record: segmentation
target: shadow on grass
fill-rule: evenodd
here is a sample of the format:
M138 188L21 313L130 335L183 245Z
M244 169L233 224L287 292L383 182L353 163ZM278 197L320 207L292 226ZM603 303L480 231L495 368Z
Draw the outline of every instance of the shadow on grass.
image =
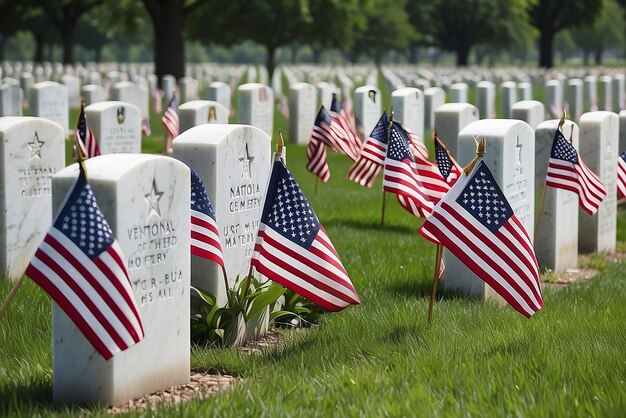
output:
M384 287L381 290L389 294L394 297L406 299L420 299L426 297L430 297L432 292L432 281L417 280L406 280L393 282L388 284ZM439 283L437 293L437 301L441 298L440 294L442 290L441 284Z
M0 416L11 416L19 412L23 413L25 411L39 409L54 410L58 408L52 402L52 386L50 381L33 381L28 384L16 383L0 386Z
M417 227L411 227L396 225L390 225L388 224L381 226L379 221L371 222L367 222L355 220L331 219L324 222L324 226L343 227L348 227L365 231L373 231L399 233L406 234L407 232L418 236Z

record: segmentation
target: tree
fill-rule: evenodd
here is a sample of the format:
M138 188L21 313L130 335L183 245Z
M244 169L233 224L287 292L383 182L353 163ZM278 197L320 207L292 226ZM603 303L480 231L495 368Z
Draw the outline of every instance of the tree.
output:
M415 32L411 26L408 19L408 15L405 8L406 4L406 0L373 0L368 3L363 4L361 13L365 15L366 22L363 28L357 33L352 52L365 53L371 55L377 65L380 65L383 56L391 50L402 50L406 49L415 36Z
M610 46L615 48L624 44L624 32L625 30L624 19L619 6L615 0L605 0L600 13L593 24L576 30L572 30L571 33L574 42L583 50L584 62L587 66L591 54L595 54L595 65L602 65L602 56L605 49Z
M553 43L555 35L563 29L593 23L600 11L602 0L579 0L575 1L567 0L535 0L529 9L530 23L539 30L539 35L538 45L539 51L539 67L551 68L553 65Z
M206 0L141 0L152 21L154 36L154 49L155 71L160 83L161 77L166 74L170 74L179 79L185 75L185 63L184 40L186 20L191 13L207 2ZM215 1L211 4L218 15L220 5Z
M435 45L443 49L456 52L456 66L466 66L472 47L478 44L485 44L501 48L513 44L520 35L519 30L524 27L525 13L527 4L526 0L467 0L463 1L451 0L433 0L429 10L428 23L423 30L429 34Z

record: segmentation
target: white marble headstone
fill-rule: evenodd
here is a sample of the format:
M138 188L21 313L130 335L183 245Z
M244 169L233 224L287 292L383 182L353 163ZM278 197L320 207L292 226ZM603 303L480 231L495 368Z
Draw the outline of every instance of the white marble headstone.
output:
M189 382L190 365L190 169L179 161L169 157L144 154L114 154L92 158L86 161L87 175L98 204L110 226L121 248L144 327L145 337L140 342L106 361L98 354L74 324L57 305L53 303L53 400L58 403L94 403L118 405L131 399ZM53 179L53 206L57 212L78 173L78 165L74 164L57 173Z
M271 139L266 133L256 127L243 125L212 125L208 124L194 127L179 135L173 142L173 156L186 164L202 178L214 208L224 256L225 265L229 282L232 287L239 275L241 279L247 275L250 261L258 228L271 167ZM225 303L226 299L221 268L214 263L192 255L192 285L205 289L218 297L220 304Z
M536 128L539 124L545 120L545 107L542 102L534 100L523 100L514 104L512 110L512 118L524 121L529 124L532 128Z
M89 105L95 103L105 100L105 92L102 86L93 84L87 84L82 87L81 91L83 100L85 103L85 105Z
M394 118L399 121L419 138L423 141L424 137L424 95L422 91L416 88L410 87L403 87L392 92L392 104L394 111Z
M320 82L316 84L317 94L317 103L316 107L319 107L320 104L323 104L326 109L330 109L332 102L332 97L333 93L338 94L339 90L334 84L326 82Z
M30 98L29 105L30 110L33 116L35 116L50 120L59 124L64 130L64 135L67 136L69 127L69 109L68 100L69 98L67 89L64 85L51 81L44 81L33 85Z
M424 126L426 130L431 130L434 128L435 112L437 108L445 103L445 91L439 87L430 87L424 91L424 114L425 112Z
M598 110L597 84L597 77L592 75L584 76L584 111L594 111Z
M590 216L581 210L579 216L579 248L581 252L595 252L610 253L615 252L616 240L616 195L617 167L619 132L619 120L618 115L612 112L599 111L584 113L580 119L580 154L589 169L598 175L607 189L607 196L600 205L596 215Z
M517 102L517 86L515 82L511 81L506 81L501 84L502 94L502 103L503 117L508 119L512 118L512 109L513 105Z
M562 114L563 110L563 83L559 80L549 80L546 84L546 100L545 106L546 116L549 118L558 118Z
M69 98L69 103L71 107L75 108L80 107L80 81L78 77L68 74L66 74L61 77L61 83L66 86L68 92Z
M619 146L618 151L620 154L626 151L626 110L622 110L619 114Z
M607 75L600 77L599 83L600 85L600 97L599 110L609 111L613 111L612 94L612 86L613 78L610 76Z
M455 103L468 103L468 85L465 83L455 83L450 86L451 101Z
M179 106L179 131L181 133L195 126L209 123L214 124L228 124L228 109L218 102L206 100L196 100L187 102Z
M138 107L140 110L141 117L149 121L149 94L147 89L136 83L128 81L124 81L115 84L111 89L110 100L124 102L132 104Z
M491 119L496 117L495 104L495 84L490 81L482 81L477 84L477 101L479 110L479 114L481 119Z
M231 105L231 88L229 84L219 81L215 81L210 83L207 90L208 98L210 100L220 103L230 111Z
M44 119L32 117L1 117L0 122L0 150L2 169L0 179L0 247L1 277L16 279L21 277L49 227L52 214L51 189L51 177L65 166L65 133L58 124Z
M182 77L179 81L178 85L180 97L180 102L186 102L198 99L198 94L199 84L197 80L191 77Z
M522 101L523 100L532 100L533 96L532 91L532 85L530 82L524 81L526 82L521 82L517 84L518 92L518 100Z
M568 82L568 108L570 116L573 120L578 120L583 112L583 81L580 79L570 79Z
M534 219L535 165L535 146L534 131L526 122L510 119L485 119L468 124L458 135L459 149L458 161L463 167L474 158L476 149L475 138L484 137L486 141L486 153L483 160L492 172L515 214L528 233L532 242ZM456 291L469 296L485 300L491 299L501 300L500 296L489 286L466 267L463 263L447 251L445 257L445 272L444 289Z
M579 205L577 195L570 191L547 186L543 211L539 220L540 224L536 228L537 234L534 247L540 270L547 268L557 273L563 273L568 269L577 267L578 259L578 227ZM541 205L541 195L543 191L551 149L559 120L555 119L541 122L535 129L535 182L537 199L535 199L535 213L539 213ZM578 150L579 138L579 130L578 125L566 119L562 129L565 137L569 139L571 134L572 144Z
M458 149L458 144L457 140L459 132L467 125L479 119L479 113L477 107L468 103L447 103L438 107L435 111L435 116L434 127L439 137L449 150L454 158L456 158Z
M249 83L238 86L238 104L237 119L238 123L251 125L259 128L269 135L273 134L274 110L274 94L270 87L257 83Z
M617 74L613 76L613 95L612 93L613 101L613 110L618 111L626 109L626 75L622 74Z
M164 102L168 104L177 87L177 82L176 77L170 74L162 75L161 82L161 88L164 94Z
M316 89L313 85L306 83L300 82L291 85L289 89L289 141L298 144L308 144L310 139L318 107L316 95Z
M141 113L138 107L129 103L117 101L105 101L95 103L85 107L85 113L87 121L87 125L94 135L98 144L101 154L126 153L141 153Z
M22 90L19 84L3 84L0 88L0 116L22 116L22 109L23 95Z
M364 132L366 136L372 131L380 118L382 113L382 98L380 90L375 85L366 85L357 88L354 93L354 112L357 119L362 124Z

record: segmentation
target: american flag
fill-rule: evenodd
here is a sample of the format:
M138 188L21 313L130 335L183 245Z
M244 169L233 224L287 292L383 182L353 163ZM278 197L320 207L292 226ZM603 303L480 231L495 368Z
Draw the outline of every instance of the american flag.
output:
M577 193L579 197L579 204L588 214L593 215L597 211L600 204L607 194L605 186L596 174L591 171L580 157L573 146L565 138L560 130L556 129L547 171L546 180L546 184L550 186L567 190Z
M151 129L148 118L147 117L143 117L141 123L142 134L146 136L150 136L151 134Z
M524 316L529 317L544 306L539 281L539 269L531 242L526 230L514 214L512 209L490 171L483 161L479 161L469 175L462 174L460 178L434 209L420 229L420 233L429 240L437 239L473 272L483 280L507 301L510 305Z
M351 155L352 151L346 140L346 133L331 116L328 110L327 110L321 105L315 120L312 132L312 138L324 143L336 152L340 152L348 156L355 161L357 157Z
M406 132L397 122L393 122L388 143L386 156L384 161L383 190L396 194L401 205L407 210L415 216L422 217L426 217L432 210L434 205L429 196L428 192L422 182L417 172L417 165L409 146L409 139Z
M325 144L314 136L312 136L306 150L308 161L306 168L309 171L319 177L324 183L328 182L330 175L329 167L327 163L326 146Z
M617 185L618 193L621 198L626 197L626 150L618 158L617 181Z
M451 157L448 150L437 136L434 137L435 157L436 163L443 178L452 186L461 175L461 169Z
M218 229L216 222L215 213L210 202L206 189L202 180L194 170L191 170L191 254L213 261L223 268L225 267Z
M178 103L175 95L173 95L162 117L162 121L165 127L168 137L172 139L178 136L179 132L179 124L178 107Z
M276 157L274 163L251 265L268 278L290 289L311 301L330 311L339 311L351 304L359 304L360 300L329 238L299 186L280 157Z
M350 121L350 116L342 106L335 93L332 96L331 106L329 111L338 132L341 132L341 136L348 150L347 154L354 162L358 159L361 150L362 144L354 129L352 127Z
M386 152L389 124L386 112L384 112L364 144L359 158L349 171L348 174L349 179L367 187L371 187L382 169Z
M107 360L115 354L128 348L141 340L144 335L143 326L120 248L108 224L98 206L94 195L81 169L56 219L36 252L25 273L45 290L74 323L96 350Z
M99 147L95 137L91 131L87 126L86 118L84 110L84 103L82 103L78 119L77 127L75 133L77 142L83 146L86 153L87 158L95 157L100 155ZM76 157L78 151L74 146L73 151L74 157Z

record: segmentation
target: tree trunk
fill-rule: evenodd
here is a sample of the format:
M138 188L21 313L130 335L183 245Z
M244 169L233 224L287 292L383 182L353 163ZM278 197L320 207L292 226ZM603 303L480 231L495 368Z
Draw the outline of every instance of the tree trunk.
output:
M72 51L74 42L74 35L76 24L76 22L70 22L62 27L62 33L61 33L63 49L63 64L73 64L73 55Z
M550 68L553 66L553 42L554 34L550 29L545 28L542 30L540 30L539 47L539 67Z
M457 48L455 52L456 52L456 66L459 67L464 67L468 65L468 59L471 47L463 45Z
M603 59L603 48L597 48L595 52L595 64L598 65L602 65Z
M268 72L268 76L270 80L271 80L275 67L275 56L277 47L275 46L266 45L267 52L266 61L266 67Z
M163 2L161 12L158 18L153 17L155 73L158 79L159 87L161 86L161 79L163 75L171 74L178 79L185 75L184 50L184 36L183 38L185 16L179 2L168 1Z
M41 63L44 61L44 57L45 35L43 30L39 31L41 32L36 33L32 33L35 41L35 50L33 60L36 63Z
M321 59L322 49L320 48L314 48L313 51L313 63L319 64Z
M408 53L408 57L409 63L413 64L417 64L419 59L418 46L416 45L410 45Z
M4 61L5 59L5 47L8 39L6 36L0 35L0 61Z
M292 64L296 64L297 60L298 48L299 50L298 45L292 45L290 49L291 49L291 62Z

